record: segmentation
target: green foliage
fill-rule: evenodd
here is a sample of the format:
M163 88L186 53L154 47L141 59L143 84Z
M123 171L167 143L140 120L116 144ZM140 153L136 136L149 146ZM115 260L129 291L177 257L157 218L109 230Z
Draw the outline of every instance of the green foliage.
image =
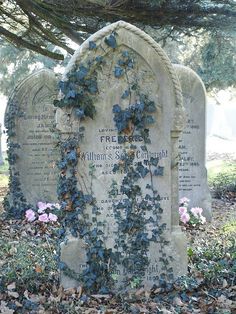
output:
M118 130L118 141L124 148L119 163L114 166L113 173L121 171L124 175L122 184L119 188L114 180L109 193L110 197L116 197L118 193L124 196L117 204L113 204L114 215L118 228L118 236L114 249L107 249L104 242L103 224L99 218L101 210L97 205L93 193L93 179L97 177L93 163L89 165L90 194L85 195L79 186L76 175L80 152L80 145L84 137L82 130L65 141L60 142L62 160L58 163L61 174L58 186L58 193L63 214L61 220L63 229L61 233L63 239L66 233L66 229L70 231L72 235L84 239L88 245L86 250L87 258L87 266L82 274L77 274L69 269L64 263L60 263L60 268L65 274L82 282L88 291L93 292L107 293L114 285L114 276L117 266L121 265L126 271L125 279L133 288L140 284L149 264L148 249L150 242L158 242L160 253L160 275L155 278L162 286L167 280L173 280L173 270L170 264L170 258L165 252L165 247L168 243L163 235L167 225L161 221L161 215L163 211L160 207L160 197L153 186L153 176L159 176L163 175L164 168L158 165L159 159L152 157L134 164L136 146L132 144L132 138L137 137L143 142L141 148L148 155L148 149L147 145L151 143L149 136L149 126L155 122L156 104L147 95L143 94L134 74L135 61L131 51L124 50L120 52L119 58L113 72L116 79L125 81L127 87L119 98L126 103L126 109L123 110L119 104L113 106L113 119ZM89 42L90 59L75 65L67 75L67 80L60 82L59 87L63 95L61 99L55 102L56 106L63 108L72 108L75 112L77 119L82 120L93 118L96 112L93 102L96 98L99 91L97 87L97 70L102 66L106 66L106 60L103 60L104 48L116 49L118 46L116 34L112 33L102 41L102 47L98 46L93 42ZM137 181L149 175L150 183L147 187L150 191L150 195L141 189ZM102 55L92 59L92 52L95 48L97 53L101 49ZM146 217L147 211L152 211L154 218ZM149 232L145 227L151 224L154 229ZM93 209L90 219L87 214L89 208ZM131 83L129 76L131 71L133 79ZM131 101L132 96L136 99L132 105ZM132 131L132 135L129 140L127 135Z
M236 220L231 220L233 221L230 221L223 226L222 228L222 232L225 234L229 234L233 233L236 234Z
M200 67L197 72L204 81L207 87L214 87L222 89L228 86L235 85L236 79L236 70L235 72L236 65L236 61L235 57L236 51L236 40L235 36L229 36L222 34L217 34L210 37L206 43L203 47L201 51L201 63Z
M52 69L59 63L56 61L26 49L17 48L5 42L0 49L0 56L1 60L0 67L0 77L2 77L0 88L0 92L5 95L8 96L13 89L22 79L28 75L33 71L43 67L50 69Z
M234 284L236 267L236 247L235 234L229 234L224 236L218 237L218 239L214 239L211 243L205 241L203 246L199 246L192 250L190 255L189 255L191 263L193 263L195 269L202 272L206 281L207 282L222 283L223 279L227 279L228 282Z
M0 282L0 292L5 290L8 284L15 282L17 291L24 293L25 289L32 293L40 291L40 288L44 289L50 282L55 280L55 275L57 271L56 255L54 255L49 239L44 244L30 241L21 239L21 241L16 241L12 243L8 243L2 238L0 241L0 259L4 261L1 271Z
M231 192L236 193L236 164L231 164L221 170L223 171L215 175L212 175L209 180L209 184L211 188L214 192L217 198L224 198L227 192Z
M15 118L22 116L22 112L20 111L17 103L11 100L8 104L8 110L5 116L5 124L7 131L8 138L7 153L7 159L10 166L9 171L9 188L8 193L5 197L3 204L6 211L7 217L11 217L17 219L22 218L26 210L31 207L27 203L22 191L20 182L19 177L19 171L16 170L15 166L16 160L17 162L18 155L17 151L20 147L15 137Z

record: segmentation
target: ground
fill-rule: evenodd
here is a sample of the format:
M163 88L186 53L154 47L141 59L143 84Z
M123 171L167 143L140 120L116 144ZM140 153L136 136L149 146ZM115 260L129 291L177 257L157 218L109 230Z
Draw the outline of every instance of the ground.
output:
M64 291L59 284L57 233L60 227L59 223L49 226L38 223L28 223L24 220L5 220L1 215L0 222L1 233L0 238L0 314L37 314L62 314L66 313L75 314L79 313L96 314L129 313L135 314L148 313L161 313L165 314L178 313L190 314L195 313L216 313L221 314L236 313L236 210L235 193L223 190L222 199L213 199L213 218L211 222L200 226L182 227L188 238L188 252L189 260L188 275L178 280L172 285L160 288L154 287L149 291L139 288L124 294L110 295L92 295L87 293L81 288ZM0 213L4 214L2 202L7 190L7 171L5 167L0 176ZM226 162L230 165L236 161L227 155L222 159L221 166L225 168ZM211 159L210 154L207 159L214 162L209 166L214 175L216 155Z

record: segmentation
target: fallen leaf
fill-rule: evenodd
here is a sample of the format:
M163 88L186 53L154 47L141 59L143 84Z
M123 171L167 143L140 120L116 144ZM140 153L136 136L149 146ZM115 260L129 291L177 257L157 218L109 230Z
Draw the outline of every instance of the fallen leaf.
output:
M7 303L5 301L1 301L0 308L1 314L13 314L14 312L14 310L10 309L7 307Z
M173 300L173 304L179 306L184 306L184 304L180 298L179 297L175 297Z
M19 294L17 292L11 291L7 291L8 295L14 297L15 298L19 298Z
M226 280L224 278L223 282L222 287L225 288L229 285L228 284Z
M42 268L37 264L36 263L35 269L36 273L42 273Z
M17 287L16 286L15 282L12 283L7 286L7 290L13 290Z

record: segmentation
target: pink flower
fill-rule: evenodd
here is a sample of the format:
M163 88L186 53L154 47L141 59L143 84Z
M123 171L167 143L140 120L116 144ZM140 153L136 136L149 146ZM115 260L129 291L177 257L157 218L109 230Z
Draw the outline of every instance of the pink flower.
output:
M27 221L31 222L35 220L36 218L35 213L32 209L28 209L25 213L25 218L26 216Z
M49 221L56 222L58 219L57 215L50 213L49 212L49 217L48 215Z
M179 207L179 214L182 215L186 213L187 213L187 208L185 207Z
M39 215L38 220L42 222L48 222L49 221L48 214L44 213L46 214L43 214Z
M179 204L186 204L187 205L188 204L190 200L188 198L184 197L179 200Z
M38 209L38 213L43 214L41 213L45 213L44 212L47 208L47 204L43 202L38 202L37 205Z
M184 223L186 224L190 219L190 215L187 213L183 213L185 214L181 215L180 220Z
M190 210L193 215L197 218L198 218L198 214L200 216L202 214L203 210L202 208L196 207L195 208L191 208L191 210Z

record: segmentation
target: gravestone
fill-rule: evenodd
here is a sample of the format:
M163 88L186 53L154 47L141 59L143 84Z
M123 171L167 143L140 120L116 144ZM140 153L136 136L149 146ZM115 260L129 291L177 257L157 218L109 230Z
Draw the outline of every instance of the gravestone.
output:
M1 143L2 137L2 124L0 124L0 165L3 165L4 163L3 157L2 154L2 147Z
M21 211L23 207L27 208L30 204L35 206L38 201L57 202L57 195L56 191L58 172L56 164L59 155L53 131L55 116L55 111L53 103L57 93L57 80L54 73L50 70L42 69L29 76L20 83L14 90L8 102L5 114L5 125L7 129L8 137L8 158L10 166L10 192L8 198L10 208L15 208Z
M204 85L201 79L194 71L187 67L180 65L173 65L179 78L182 89L183 97L183 101L187 117L186 126L181 135L179 141L179 152L180 156L179 171L179 198L186 197L190 200L189 207L203 207L203 215L209 220L211 220L211 198L207 180L207 172L205 164L206 160L206 93Z
M184 117L180 86L171 63L163 51L154 40L139 29L123 21L119 21L104 28L87 39L75 53L68 65L60 83L60 92L57 104L58 108L56 113L57 127L61 134L61 144L64 149L61 162L61 178L59 184L59 191L61 203L68 215L66 239L61 246L61 263L62 267L61 282L65 289L82 285L92 290L104 293L109 285L113 289L128 289L142 284L146 287L157 285L187 272L186 239L179 227L178 206L178 138L183 127Z

